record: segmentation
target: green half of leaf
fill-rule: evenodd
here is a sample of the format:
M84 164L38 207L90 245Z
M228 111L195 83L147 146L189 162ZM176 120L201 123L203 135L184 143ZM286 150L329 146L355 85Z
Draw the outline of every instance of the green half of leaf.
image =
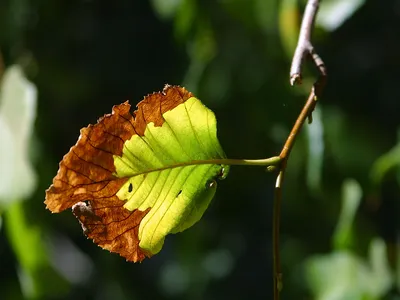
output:
M114 155L114 162L118 178L129 178L117 193L117 197L122 200L126 200L124 207L132 212L137 209L144 211L150 208L149 212L140 223L139 232L140 247L153 254L160 252L165 236L169 233L181 232L191 226L199 220L208 206L215 193L216 183L215 179L227 175L229 166L210 164L191 165L193 161L222 158L225 156L219 144L216 134L216 120L214 114L201 103L197 98L192 97L175 108L163 114L165 120L160 128L151 123L147 125L144 136L135 135L129 140L125 142L122 156Z

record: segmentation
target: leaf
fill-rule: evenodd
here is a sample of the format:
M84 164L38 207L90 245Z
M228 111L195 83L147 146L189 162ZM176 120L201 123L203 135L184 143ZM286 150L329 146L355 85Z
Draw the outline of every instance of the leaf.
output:
M321 2L319 10L316 21L317 25L322 27L328 31L333 31L340 27L343 23L353 15L365 2L365 0L326 0Z
M69 283L52 265L50 257L50 252L45 242L47 238L42 228L35 222L30 220L31 211L22 203L17 201L8 207L4 214L5 225L5 229L8 239L8 241L12 248L19 265L18 272L21 289L24 295L24 299L53 299L56 295L59 299L69 291Z
M324 255L315 255L306 260L305 265L305 277L311 289L315 299L320 300L363 299L381 299L390 289L393 282L388 261L386 255L387 251L385 243L380 238L374 238L371 242L369 248L369 260L363 259L352 252L347 250L340 250Z
M224 158L225 155L217 139L216 130L216 120L214 114L189 92L180 87L167 85L162 92L149 95L137 105L137 110L131 115L128 102L113 107L113 112L100 119L97 124L82 129L77 143L62 160L57 175L53 180L53 185L47 190L45 203L52 212L59 212L71 207L87 236L104 249L118 253L130 261L140 261L157 253L161 250L166 234L184 231L199 220L215 194L217 178L224 178L228 172L228 166L213 163L207 160Z
M322 111L320 107L316 107L313 113L313 126L306 126L305 130L307 134L308 151L307 164L307 175L306 179L308 188L315 193L321 192L321 187L323 164L325 143L324 142L324 127L322 115Z
M370 176L374 185L379 187L388 174L392 171L399 169L400 163L400 130L398 133L398 141L396 145L386 153L382 155L373 163Z
M279 26L280 34L283 46L284 49L288 57L292 56L297 44L298 34L298 27L300 23L300 13L297 3L299 1L293 0L281 0L279 8Z
M152 6L153 6L156 13L162 18L163 18L167 19L172 17L177 11L182 4L183 0L151 0Z
M28 197L33 191L36 185L36 176L28 156L29 142L33 129L33 125L36 115L36 101L37 91L35 86L27 80L19 66L15 65L8 68L4 74L1 84L0 103L0 143L3 147L0 147L0 205L6 205L13 201L20 200Z
M342 189L342 203L340 215L332 239L335 249L343 249L350 248L354 241L354 233L353 224L356 214L358 208L361 202L363 192L361 186L356 180L352 179L347 179L343 182Z

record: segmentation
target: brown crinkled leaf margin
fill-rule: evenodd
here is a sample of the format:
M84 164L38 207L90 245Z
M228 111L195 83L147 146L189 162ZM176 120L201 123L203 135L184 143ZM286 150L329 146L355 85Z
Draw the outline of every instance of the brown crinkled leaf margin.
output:
M124 208L125 201L121 201L116 194L128 178L119 178L115 176L115 169L113 155L121 156L124 143L136 134L143 137L147 125L151 122L160 127L164 122L163 114L194 96L183 87L166 85L162 92L153 93L147 96L137 105L137 110L131 115L129 102L114 106L111 114L106 115L98 120L97 124L81 129L78 141L63 158L59 165L58 174L53 178L53 183L46 192L45 206L55 214L71 207L75 216L79 219L85 234L101 247L110 251L118 253L129 261L137 262L153 255L143 251L139 246L138 232L140 223L150 209L143 211L136 210L130 211Z

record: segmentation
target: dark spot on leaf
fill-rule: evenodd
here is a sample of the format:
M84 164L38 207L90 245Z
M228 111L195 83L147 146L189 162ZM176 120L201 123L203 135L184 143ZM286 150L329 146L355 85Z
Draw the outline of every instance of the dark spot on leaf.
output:
M130 182L128 189L129 194L131 191L132 193L133 187L132 182L131 184Z
M180 190L176 196L177 198L182 192L182 190Z

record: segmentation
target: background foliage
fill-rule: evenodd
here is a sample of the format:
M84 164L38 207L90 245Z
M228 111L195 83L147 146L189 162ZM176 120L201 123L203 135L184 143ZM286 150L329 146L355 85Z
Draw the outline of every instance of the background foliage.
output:
M184 85L217 114L220 142L230 158L260 158L277 155L302 105L313 77L313 69L308 70L303 87L291 88L288 82L290 59L295 46L304 1L231 0L211 1L190 0L114 1L55 1L1 0L0 5L0 48L5 68L18 63L36 86L38 94L36 120L29 146L25 149L35 171L36 188L29 196L17 197L19 189L26 189L23 173L16 182L15 195L1 200L0 263L0 282L1 298L8 299L270 299L272 294L271 223L274 176L256 168L233 167L229 177L221 183L216 196L201 222L182 234L168 237L162 253L140 264L132 264L97 247L83 236L79 225L71 214L52 215L43 208L44 192L55 175L61 158L77 140L80 129L111 110L111 106L129 99L136 104L145 94L162 89L165 83ZM400 93L398 86L400 59L400 2L396 0L342 1L324 0L314 36L317 48L326 63L329 74L328 84L314 116L314 123L304 129L291 155L285 186L282 213L282 256L284 276L283 299L400 299L399 193L400 175L399 127ZM7 155L11 145L4 130L0 132L1 155ZM10 171L0 165L1 178L7 177ZM7 102L2 95L0 106Z

